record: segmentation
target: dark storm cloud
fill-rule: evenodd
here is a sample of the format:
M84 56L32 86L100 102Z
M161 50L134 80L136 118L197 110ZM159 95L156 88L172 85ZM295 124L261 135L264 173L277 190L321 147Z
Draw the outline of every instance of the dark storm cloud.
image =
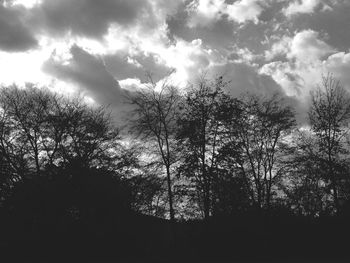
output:
M156 56L150 55L147 56L143 55L139 55L131 57L124 52L118 52L120 53L110 55L106 55L103 59L108 70L113 76L119 80L130 78L135 78L140 79L141 82L147 82L147 73L154 73L154 81L158 81L166 76L171 70L171 69L157 62Z
M10 6L6 7L4 6L2 1L0 1L0 49L5 51L12 52L16 52L25 51L32 48L36 47L38 43L37 41L25 24L26 12L24 8Z
M169 36L172 38L179 37L187 41L191 41L195 39L201 39L205 45L219 50L222 52L231 51L234 45L241 48L247 48L256 53L261 53L266 47L263 43L272 33L276 34L279 31L282 35L286 30L276 28L280 21L286 20L281 10L288 4L285 2L264 3L264 7L259 17L260 22L256 23L249 21L243 24L239 24L229 19L228 15L222 15L220 19L213 19L210 24L204 26L200 26L189 27L189 21L193 15L188 10L188 1L179 5L176 13L168 17L167 22L169 30ZM237 1L225 1L226 3L231 4Z
M119 103L122 99L122 92L118 82L107 70L101 59L94 56L79 47L75 45L70 50L72 57L68 62L68 63L60 61L55 61L54 57L50 58L44 65L43 69L48 73L64 81L76 83L79 87L98 103L104 105L114 105Z
M169 31L170 38L179 37L189 42L195 39L202 39L205 44L209 46L213 47L217 49L224 48L229 48L235 40L234 33L236 29L237 25L234 25L226 19L221 19L212 23L209 27L194 27L192 28L188 27L188 22L191 16L186 9L186 4L184 3L179 5L176 13L171 16L168 16L167 23Z
M234 97L239 97L245 94L255 94L261 96L266 96L268 97L277 94L282 98L284 98L285 103L291 106L295 109L297 121L301 124L306 122L307 105L299 100L294 96L287 96L285 90L276 82L270 76L256 72L255 69L245 64L231 63L230 64L219 66L214 67L211 69L213 75L218 76L222 75L230 82L226 90Z
M228 91L234 96L238 96L245 92L258 94L269 95L276 93L282 94L284 95L285 93L279 85L269 76L260 74L255 71L255 69L245 64L234 63L230 63L225 65L213 67L211 70L213 75L224 75L226 79L231 80Z
M140 0L105 0L101 1L93 0L58 0L46 0L40 5L32 10L33 24L45 28L48 32L59 34L67 32L71 32L74 34L97 38L102 37L107 31L111 23L118 23L119 25L128 26L133 24L142 17L149 17L147 26L152 26L153 18L151 15L150 5L148 1Z

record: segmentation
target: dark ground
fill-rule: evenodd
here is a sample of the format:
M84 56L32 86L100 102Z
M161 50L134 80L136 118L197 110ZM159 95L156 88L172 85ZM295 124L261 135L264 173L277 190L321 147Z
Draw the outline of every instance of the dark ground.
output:
M85 222L76 221L64 222L49 222L28 225L23 218L15 218L3 215L1 219L1 245L0 258L5 258L4 262L18 261L25 262L151 262L350 262L350 218L334 218L312 219L293 217L267 217L251 215L212 219L206 222L202 221L191 221L172 224L168 221L160 219L131 213L123 216L114 216L113 220L100 220Z

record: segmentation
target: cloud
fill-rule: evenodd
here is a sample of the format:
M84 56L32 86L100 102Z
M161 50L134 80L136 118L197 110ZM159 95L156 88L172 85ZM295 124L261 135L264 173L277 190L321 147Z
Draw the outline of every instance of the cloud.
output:
M270 60L274 59L279 56L286 56L288 52L289 52L291 48L291 44L293 40L291 37L287 36L283 36L280 40L272 44L272 48L265 51L265 56L266 60L270 61Z
M255 54L250 50L247 48L240 48L236 46L235 46L230 56L230 61L232 61L240 63L245 63L255 68L256 67L258 66L257 61L260 61L263 56Z
M12 1L11 4L16 5L20 5L25 7L29 9L41 4L44 0L10 0Z
M236 2L231 5L227 5L226 8L225 12L230 20L235 21L239 23L244 23L247 21L252 21L257 24L259 15L262 13L263 9L261 5L259 4L259 0L241 0Z
M320 82L322 74L325 74L329 70L325 65L329 55L336 52L336 50L319 38L319 33L311 30L305 30L295 34L295 36L291 38L286 36L279 42L275 43L270 51L266 52L267 55L276 58L280 55L284 56L284 58L264 64L260 69L260 72L269 75L290 95L298 96L300 100L308 101L309 91L315 87Z
M90 0L81 0L77 1L65 0L46 0L42 4L31 9L33 24L44 29L48 32L61 35L70 32L75 35L85 36L95 38L100 38L108 32L108 28L112 23L116 23L122 26L128 27L136 23L141 18L147 18L147 22L144 27L151 26L153 20L151 6L149 1L139 0L106 0L102 1Z
M350 53L339 52L329 56L328 58L314 61L314 63L301 63L297 61L277 61L266 64L260 70L260 72L269 75L291 96L296 96L299 102L299 106L296 109L299 121L303 123L307 121L307 111L310 100L310 91L316 88L321 82L322 75L327 75L328 73L332 73L336 79L340 80L341 84L350 92Z
M349 75L350 69L350 53L340 52L330 56L324 63L324 67L325 67L327 71L333 73L336 78L340 80L342 85L350 92L350 73Z
M319 0L295 0L295 1L291 3L288 7L283 10L283 11L286 16L290 16L295 15L301 13L312 13L321 3L321 1Z
M206 26L210 26L217 21L225 17L229 20L238 23L245 23L248 21L258 22L258 17L264 9L259 3L262 0L238 0L232 4L228 4L223 0L198 0L191 2L188 6L188 10L191 14L188 24L191 28L199 26L205 27Z
M225 79L230 81L230 82L226 89L232 96L237 97L247 94L253 94L264 97L268 97L277 94L289 105L296 109L296 118L299 123L304 123L306 119L307 105L305 101L301 101L295 94L287 93L286 90L269 75L255 69L246 64L238 63L230 63L218 66L214 66L211 70L211 77L215 77L223 75Z
M28 50L34 48L38 46L38 42L35 37L26 25L26 13L25 9L19 7L9 6L5 6L0 0L0 49L10 52L19 52Z
M297 96L304 99L308 92L304 92L309 88L305 86L305 82L303 77L303 73L310 75L309 68L305 67L305 64L301 65L296 65L291 62L287 61L284 62L280 61L276 61L265 64L260 70L261 73L271 76L283 89L287 95L292 96Z
M175 72L170 76L170 80L176 85L182 87L186 87L188 83L199 77L202 73L208 71L210 67L219 63L221 63L226 59L222 56L216 51L207 47L203 45L202 39L197 39L190 42L185 41L181 39L177 39L176 43L169 47L165 48L161 50L155 50L165 65L175 70Z
M71 47L70 52L71 58L64 60L54 54L51 57L44 65L43 68L46 72L59 79L68 82L72 82L78 86L84 93L96 101L99 105L117 105L122 99L122 94L120 86L118 82L107 70L102 60L90 54L76 45Z
M119 80L128 79L138 79L143 82L147 81L146 72L153 73L155 78L154 80L157 81L165 77L169 73L171 69L162 63L157 55L151 54L146 55L141 52L132 56L131 56L126 52L117 52L117 53L104 56L103 58L105 65L108 70L115 78Z
M336 0L338 1L329 0L328 4L331 8L323 12L315 12L311 15L305 14L299 15L289 21L289 27L294 31L301 31L306 29L310 29L317 32L321 32L327 36L327 42L332 46L339 50L343 51L349 49L350 43L350 36L349 32L350 24L349 14L350 10L350 1Z
M311 29L303 29L293 35L287 31L285 36L277 35L269 38L279 40L272 44L269 49L265 51L265 57L267 61L260 69L260 72L269 75L285 90L288 95L297 96L301 102L305 105L309 102L309 94L310 90L314 89L321 80L322 74L326 74L329 72L343 72L340 74L334 74L339 78L343 79L350 84L350 79L345 80L343 76L348 64L344 62L344 57L338 51L338 49L329 44L330 38L327 33L323 33L323 39L319 32Z
M133 91L134 91L142 87L143 83L141 83L140 79L134 78L129 78L121 80L120 79L119 83L122 88L126 90Z
M324 56L333 52L335 52L333 48L323 41L319 39L319 33L312 30L304 30L304 31L297 33L294 37L291 43L290 51L288 55L289 57L298 59L299 61L310 62L321 59Z
M226 5L224 0L197 0L190 2L190 3L187 8L188 10L191 14L190 19L188 22L189 27L203 26L207 26L220 19L221 18L223 9L225 9Z
M25 84L29 82L37 84L38 86L42 85L46 85L50 83L50 81L46 74L42 72L41 67L43 62L47 59L47 54L40 49L29 52L20 52L12 53L0 51L0 85L10 85L15 84L19 86L25 86Z
M226 63L228 64L218 65L211 67L209 72L211 73L212 77L224 75L223 76L227 79L231 81L228 90L231 95L237 97L247 92L249 93L265 95L271 95L277 93L285 95L285 93L277 83L269 76L258 72L253 68L246 64L240 63Z
M237 25L233 25L231 22L226 19L221 19L211 22L210 26L205 26L189 27L188 25L189 21L193 22L192 14L186 10L186 5L184 4L179 6L176 13L172 15L167 17L167 27L169 36L171 40L178 38L184 39L186 41L190 42L196 39L202 39L204 43L208 46L218 49L222 50L229 49L232 45L232 43Z
M301 101L320 80L322 73L333 72L335 76L340 78L346 87L350 87L348 54L350 45L349 21L350 3L346 0L292 0L106 0L102 1L90 0L0 0L0 68L3 73L0 77L1 83L34 81L62 86L72 89L78 87L100 104L118 104L124 88L131 90L146 83L145 71L154 72L155 81L161 81L171 69L175 69L171 76L173 83L183 88L200 76L202 72L217 74L226 73L227 78L232 79L232 92L236 94L245 91L268 93L274 91L280 92L291 97L296 96Z
M247 48L252 52L256 54L263 55L263 54L267 47L265 42L268 41L272 35L279 31L274 28L274 21L269 22L265 22L256 24L252 23L248 23L243 26L239 26L234 33L234 37L232 41L232 45L236 45L241 48Z

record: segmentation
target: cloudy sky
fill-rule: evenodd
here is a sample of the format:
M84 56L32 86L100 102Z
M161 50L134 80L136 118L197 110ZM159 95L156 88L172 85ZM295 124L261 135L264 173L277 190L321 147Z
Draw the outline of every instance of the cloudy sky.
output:
M0 83L4 85L34 83L40 86L49 86L63 92L79 91L98 104L119 105L123 89L133 89L146 82L145 71L153 73L156 81L160 81L172 71L171 80L182 88L193 82L204 72L214 75L225 74L226 78L232 80L229 91L236 96L243 91L267 93L274 92L281 92L298 102L302 108L309 92L319 81L322 75L331 72L342 81L343 86L350 90L350 1L344 0L164 0L0 0Z

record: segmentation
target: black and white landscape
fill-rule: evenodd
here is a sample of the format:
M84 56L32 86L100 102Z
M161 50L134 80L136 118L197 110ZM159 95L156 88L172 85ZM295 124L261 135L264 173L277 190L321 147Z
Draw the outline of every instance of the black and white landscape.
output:
M347 262L350 258L350 1L343 0L0 0L0 262L335 262Z

